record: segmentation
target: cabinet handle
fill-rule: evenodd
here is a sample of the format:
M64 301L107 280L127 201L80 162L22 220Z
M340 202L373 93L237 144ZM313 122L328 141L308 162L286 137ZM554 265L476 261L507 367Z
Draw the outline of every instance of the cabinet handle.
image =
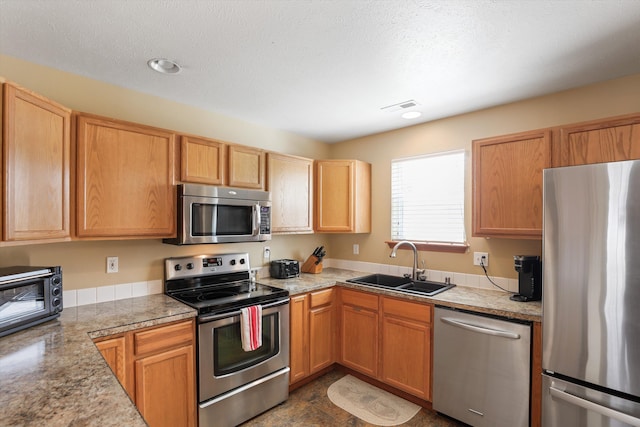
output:
M633 426L640 427L640 419L630 415L590 401L566 392L551 386L549 389L551 396L557 398L566 402L597 413L603 416L614 419Z
M508 331L493 329L467 323L457 320L451 318L447 318L443 317L441 321L450 325L475 332L481 333L494 336L502 337L510 339L520 339L520 335L516 333Z

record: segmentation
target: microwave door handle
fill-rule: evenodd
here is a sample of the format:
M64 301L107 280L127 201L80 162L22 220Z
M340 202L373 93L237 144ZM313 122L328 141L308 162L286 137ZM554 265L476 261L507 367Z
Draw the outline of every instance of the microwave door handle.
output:
M261 205L258 204L254 205L253 226L253 236L256 236L260 234L261 219L260 210L260 206Z

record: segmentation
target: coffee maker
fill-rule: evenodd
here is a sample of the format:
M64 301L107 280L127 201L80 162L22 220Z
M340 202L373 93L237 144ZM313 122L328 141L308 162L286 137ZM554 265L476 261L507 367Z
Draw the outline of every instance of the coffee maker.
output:
M533 301L540 300L542 295L542 268L540 256L515 255L514 258L514 267L518 274L518 294L512 295L509 299L520 302Z

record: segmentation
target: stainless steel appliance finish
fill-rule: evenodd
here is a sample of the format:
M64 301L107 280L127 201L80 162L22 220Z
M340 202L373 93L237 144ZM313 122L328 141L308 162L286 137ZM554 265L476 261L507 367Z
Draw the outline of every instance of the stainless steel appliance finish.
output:
M63 309L62 284L62 270L59 266L51 267L15 266L0 268L0 337L17 332L24 329L59 317L60 313Z
M543 419L548 427L640 425L640 311L638 305L640 296L640 160L544 170L543 295L543 369L547 375L543 392ZM621 418L616 412L627 415Z
M271 240L271 208L270 193L265 191L195 184L179 184L177 188L177 238L163 239L164 243L180 245L198 244L229 243Z
M531 326L529 322L517 322L474 314L442 307L436 307L434 313L433 403L433 409L473 426L496 427L494 426L529 427L530 401L530 364Z
M165 259L165 293L198 310L198 393L200 426L234 426L266 410L288 398L289 366L289 291L254 282L251 278L248 253L208 255ZM242 350L240 319L240 308L258 304L262 306L262 344L257 350L247 351Z

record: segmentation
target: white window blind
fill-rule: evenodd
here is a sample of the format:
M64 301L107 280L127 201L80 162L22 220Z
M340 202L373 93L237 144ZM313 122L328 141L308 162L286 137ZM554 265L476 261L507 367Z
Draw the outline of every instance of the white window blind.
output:
M391 198L392 202L391 233L393 240L403 240L433 242L465 243L466 239L464 225L464 150L425 156L392 160L392 185Z

